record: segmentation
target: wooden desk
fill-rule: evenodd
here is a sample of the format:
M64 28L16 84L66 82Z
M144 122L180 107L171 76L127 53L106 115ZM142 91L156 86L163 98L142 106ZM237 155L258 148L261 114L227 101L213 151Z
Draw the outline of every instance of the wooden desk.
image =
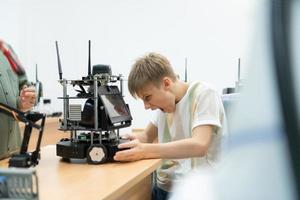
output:
M151 174L160 164L162 160L156 159L125 163L108 163L100 165L90 165L85 162L67 163L61 161L60 157L56 156L55 144L62 138L69 137L69 133L57 130L58 128L58 118L48 118L47 117L41 146L41 159L39 164L36 168L39 181L39 195L41 200L80 199L87 199L91 200L96 199L115 199L144 200L151 199ZM35 129L33 129L28 149L31 150L35 149L38 133ZM8 167L8 159L0 161L0 167ZM143 129L134 129L133 132L139 132ZM22 133L25 124L21 124Z
M160 165L161 160L157 159L143 160L134 162L122 163L108 163L100 165L90 165L83 162L70 163L62 162L60 158L56 156L55 145L50 145L42 148L41 155L41 159L39 164L36 168L39 182L39 190L40 200L78 199L87 199L91 200L96 199L115 199L144 200L151 199L151 173ZM8 160L4 160L0 162L0 167L7 167L8 163Z

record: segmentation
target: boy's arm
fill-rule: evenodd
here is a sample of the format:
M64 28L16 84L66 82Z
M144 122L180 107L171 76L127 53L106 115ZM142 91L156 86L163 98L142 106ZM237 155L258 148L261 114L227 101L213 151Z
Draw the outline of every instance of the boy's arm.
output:
M213 126L209 125L202 125L193 129L193 137L191 138L165 143L141 143L138 139L125 143L119 145L119 148L130 148L130 149L117 152L114 158L115 160L124 161L131 161L143 159L153 158L174 159L178 159L194 157L199 157L203 156L207 153L211 140L212 136Z
M150 122L146 128L143 132L128 134L124 135L123 137L131 140L138 139L140 142L145 143L150 143L154 142L157 138L157 127Z

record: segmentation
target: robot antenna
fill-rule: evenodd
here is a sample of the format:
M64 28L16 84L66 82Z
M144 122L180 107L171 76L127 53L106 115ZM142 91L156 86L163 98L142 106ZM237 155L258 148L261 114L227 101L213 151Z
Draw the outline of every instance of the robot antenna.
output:
M59 42L55 41L56 49L57 56L58 66L59 75L59 79L62 80L62 69L61 64L59 51L58 47L58 43Z

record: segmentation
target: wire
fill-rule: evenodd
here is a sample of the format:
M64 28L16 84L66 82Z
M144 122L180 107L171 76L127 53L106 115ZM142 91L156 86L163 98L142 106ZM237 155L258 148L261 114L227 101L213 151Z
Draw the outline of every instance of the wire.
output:
M18 113L14 112L15 111L10 110L7 108L1 105L0 106L1 109L6 111L11 114L16 121L20 121Z

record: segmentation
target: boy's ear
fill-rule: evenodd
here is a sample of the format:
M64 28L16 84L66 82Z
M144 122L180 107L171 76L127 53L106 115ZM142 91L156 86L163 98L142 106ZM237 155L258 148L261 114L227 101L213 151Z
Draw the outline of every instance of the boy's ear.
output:
M163 81L163 86L165 89L169 89L171 85L172 81L169 77L164 77L162 83Z

